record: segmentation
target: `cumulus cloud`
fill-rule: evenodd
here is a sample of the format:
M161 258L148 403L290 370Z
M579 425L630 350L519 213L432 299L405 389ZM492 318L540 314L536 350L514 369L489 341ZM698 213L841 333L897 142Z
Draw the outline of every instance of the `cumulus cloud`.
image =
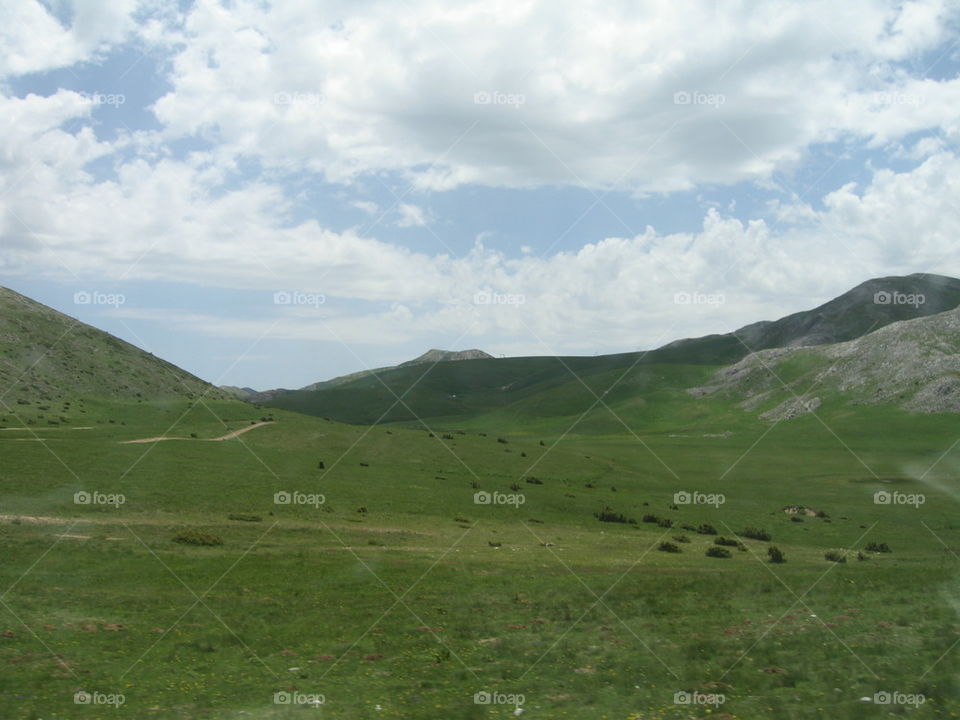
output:
M848 137L884 143L917 130L955 123L960 80L935 81L909 75L899 63L940 45L958 9L940 0L895 3L878 0L788 2L749 4L618 2L596 5L571 2L496 0L456 4L408 2L400 16L392 3L272 5L238 1L228 9L213 0L201 0L187 16L182 30L187 41L174 56L170 90L153 107L170 137L208 136L240 156L254 156L271 166L309 168L336 182L348 182L359 174L386 170L404 173L419 189L447 190L466 183L513 187L560 184L657 192L761 178L800 162L808 145Z
M22 0L0 3L0 78L66 67L91 59L100 52L124 39L133 28L132 15L136 7L136 0L111 0L107 2L88 2L84 0L72 0L56 4L70 20L65 24L52 14L46 5L36 0Z

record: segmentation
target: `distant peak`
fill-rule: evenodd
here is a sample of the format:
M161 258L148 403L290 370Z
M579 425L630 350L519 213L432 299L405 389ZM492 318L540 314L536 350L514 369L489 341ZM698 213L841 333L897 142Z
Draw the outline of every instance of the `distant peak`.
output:
M433 348L415 359L402 363L397 367L402 367L416 364L479 359L492 359L493 356L479 349L471 349L460 351L452 351Z

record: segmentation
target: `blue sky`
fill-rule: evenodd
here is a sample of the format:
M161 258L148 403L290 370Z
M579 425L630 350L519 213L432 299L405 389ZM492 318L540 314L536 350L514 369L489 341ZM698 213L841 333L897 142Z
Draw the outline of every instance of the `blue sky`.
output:
M958 275L960 92L957 6L944 1L771 2L760 4L613 2L594 8L568 2L405 3L318 2L307 7L259 2L19 2L0 8L0 283L128 340L218 384L296 387L348 372L400 362L431 348L481 348L496 355L593 354L651 348L681 337L720 332L816 305L871 277L925 271Z

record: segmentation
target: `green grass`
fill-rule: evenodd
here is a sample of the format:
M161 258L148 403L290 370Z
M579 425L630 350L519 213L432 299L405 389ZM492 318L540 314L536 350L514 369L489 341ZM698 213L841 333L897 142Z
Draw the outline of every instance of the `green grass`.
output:
M960 543L955 473L960 422L953 416L914 416L886 407L852 409L828 402L820 409L829 429L810 415L772 427L721 404L698 411L670 389L651 389L673 404L674 420L630 405L629 393L609 399L629 429L603 409L565 435L576 416L548 394L521 412L421 429L354 426L232 402L112 403L74 400L68 425L0 430L2 498L0 588L0 707L4 718L297 718L307 709L273 704L274 692L322 693L326 700L318 718L511 718L513 707L472 703L479 691L525 695L525 718L687 718L707 716L706 707L673 704L677 691L722 692L728 701L716 710L740 718L957 717L958 558L943 549ZM704 556L715 538L684 529L707 522L728 538L753 525L771 532L770 543L741 538L748 549L721 560ZM607 506L632 518L652 514L673 519L673 528L598 522L593 513ZM883 690L926 695L918 711L859 702ZM873 504L873 492L884 489L927 494L920 508ZM77 690L124 694L121 709L73 704ZM477 490L510 494L515 483L526 501L518 507L473 504ZM725 495L720 507L672 504L679 490ZM77 491L124 495L120 507L73 504ZM275 492L325 496L320 506L274 504ZM204 442L269 415L277 421L225 442ZM173 542L185 530L218 536L223 545L197 546ZM795 523L781 509L796 503L827 512ZM678 553L657 552L657 545L681 533L690 537ZM121 445L119 441L165 434L195 439ZM893 552L854 557L870 541L887 543ZM845 564L823 560L828 550L853 550ZM771 543L786 553L786 564L766 562ZM17 408L23 419L47 413L31 405ZM723 426L733 434L710 438Z

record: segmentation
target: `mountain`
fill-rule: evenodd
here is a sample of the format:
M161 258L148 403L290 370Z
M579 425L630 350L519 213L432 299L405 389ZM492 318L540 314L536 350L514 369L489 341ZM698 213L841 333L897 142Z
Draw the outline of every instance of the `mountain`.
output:
M585 387L596 383L598 391L625 375L618 388L633 387L635 393L653 391L660 377L674 390L683 389L682 381L690 380L688 387L702 384L711 370L736 363L755 350L826 344L852 340L896 322L929 316L960 306L960 279L928 274L871 279L821 306L773 321L757 322L731 333L677 341L648 352L581 357L480 358L433 365L408 364L351 377L334 385L311 386L304 390L280 393L266 401L266 405L358 424L406 422L436 418L452 423L488 413L542 415L587 407L595 398ZM678 366L693 366L689 372L678 370Z
M415 359L402 363L398 367L405 367L418 364L483 359L493 359L493 356L481 350L475 349L460 351L450 351L435 349L431 349Z
M245 400L251 396L257 394L258 391L249 387L241 387L225 385L220 385L219 389L239 399Z
M83 396L123 399L192 398L205 394L209 399L225 399L228 394L185 371L126 342L6 288L0 287L0 385L4 390L1 399L9 406L15 401L29 402Z
M387 366L364 370L311 384L302 388L303 392L331 388L374 374L397 368L407 367L419 364L445 362L473 359L491 359L494 357L481 350L475 349L460 351L451 351L432 349L414 359L395 366ZM267 391L274 392L274 395L290 391Z
M839 399L846 405L894 404L917 413L960 412L960 308L935 315L896 322L854 340L828 345L762 350L720 371L705 385L689 390L696 397L719 395L735 400L741 409L758 412L764 420L785 420L813 411L830 399Z
M854 339L893 322L932 315L960 306L960 280L934 274L914 274L907 276L895 276L868 280L840 296L811 310L792 314L778 320L753 323L731 333L675 341L659 349L660 357L695 358L716 364L734 362L746 356L748 352L770 348L828 344Z

